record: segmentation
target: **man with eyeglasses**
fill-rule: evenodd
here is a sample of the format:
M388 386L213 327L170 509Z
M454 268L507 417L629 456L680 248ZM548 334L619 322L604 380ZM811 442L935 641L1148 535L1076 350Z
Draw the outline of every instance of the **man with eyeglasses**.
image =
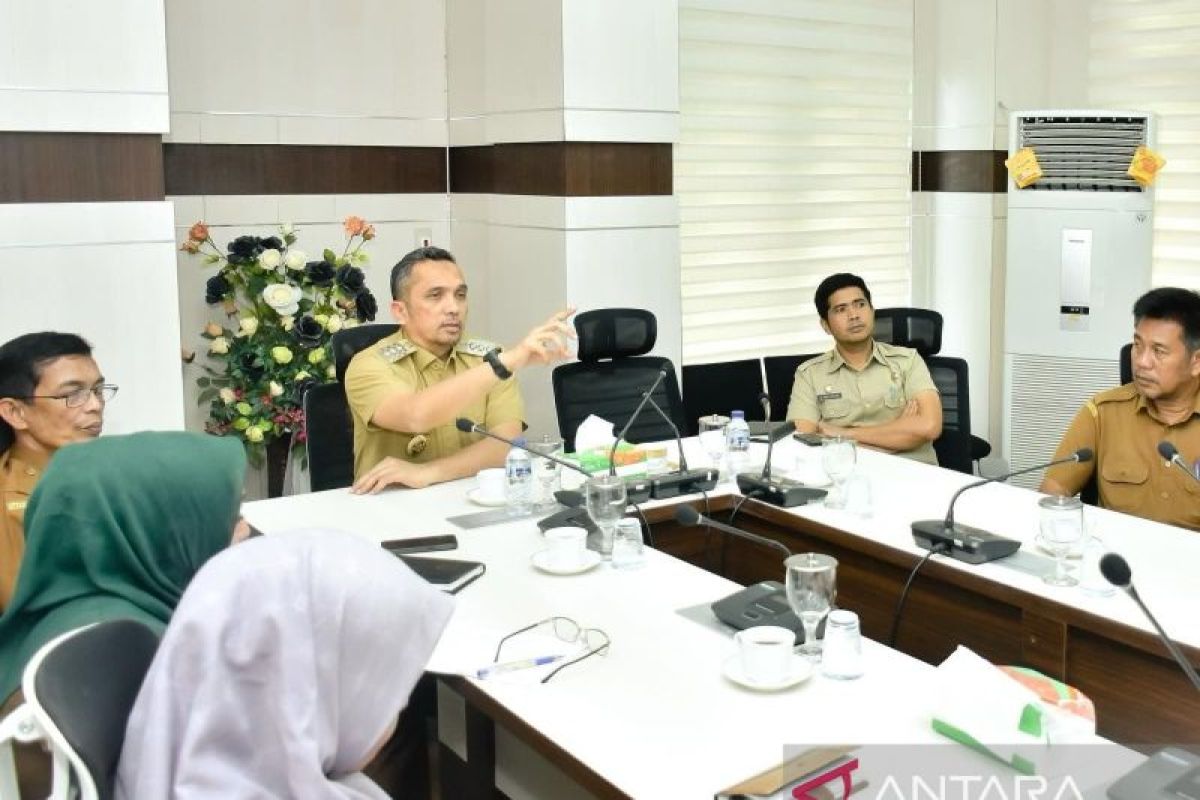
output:
M23 520L26 503L50 458L62 446L96 437L102 432L104 405L115 394L118 387L106 384L92 355L91 345L77 335L52 332L41 332L22 335L0 346L0 500L4 501L0 519L0 612L6 607L13 590L24 547Z

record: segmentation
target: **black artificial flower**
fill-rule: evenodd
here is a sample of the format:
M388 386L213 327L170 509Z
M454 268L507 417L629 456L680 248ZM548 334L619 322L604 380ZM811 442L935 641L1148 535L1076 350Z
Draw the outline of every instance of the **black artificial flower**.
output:
M365 275L362 270L353 266L347 265L337 269L335 278L338 285L347 296L354 297L365 289Z
M306 314L297 319L291 332L293 337L302 348L311 349L320 345L324 332L323 326L310 315Z
M324 260L308 262L305 267L305 271L309 281L314 285L321 286L327 286L334 280L335 274L335 267Z
M265 370L258 356L253 350L248 349L241 352L237 359L237 365L240 370L247 378L250 382L256 382L260 380L264 374Z
M261 253L264 248L260 238L250 235L244 235L233 240L227 245L228 254L227 259L231 264L240 265L246 264L256 259Z
M260 239L259 242L261 249L268 249L283 250L283 241L277 237L273 236L264 239Z
M369 322L374 320L378 309L376 298L373 295L369 290L364 289L355 298L355 302L357 314L360 321Z
M226 278L221 273L209 278L206 284L206 293L205 302L210 305L222 302L224 298L233 288Z

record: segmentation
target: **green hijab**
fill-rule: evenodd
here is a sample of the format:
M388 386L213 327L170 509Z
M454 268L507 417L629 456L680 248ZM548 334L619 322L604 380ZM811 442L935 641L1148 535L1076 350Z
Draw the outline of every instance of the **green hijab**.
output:
M132 618L162 632L189 581L208 559L229 545L239 511L245 467L244 449L235 439L180 432L145 432L68 445L55 454L31 496L25 514L25 551L11 601L0 621L0 701L19 688L24 667L42 645L61 634L84 625L115 618Z

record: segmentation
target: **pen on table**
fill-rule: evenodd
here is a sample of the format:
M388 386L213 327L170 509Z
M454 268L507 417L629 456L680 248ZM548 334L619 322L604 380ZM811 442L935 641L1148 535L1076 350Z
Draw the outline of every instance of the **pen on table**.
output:
M566 655L549 655L494 664L476 670L476 679L484 679L499 674L550 664L565 659Z

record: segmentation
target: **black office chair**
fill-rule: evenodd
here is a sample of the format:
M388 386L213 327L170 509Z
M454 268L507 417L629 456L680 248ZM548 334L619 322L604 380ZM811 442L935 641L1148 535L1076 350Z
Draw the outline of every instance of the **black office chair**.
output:
M354 355L385 337L395 333L400 327L396 324L367 324L341 330L331 336L331 344L337 380L340 383L344 382L345 371Z
M924 357L935 355L940 352L942 340L943 317L939 312L929 309L897 307L876 309L875 314L874 338L878 341L914 349Z
M803 363L820 354L799 354L782 356L767 356L763 358L763 364L772 416L777 420L785 420L788 406L790 401L796 370Z
M311 489L316 492L351 486L354 476L353 426L343 386L335 382L312 387L304 394L303 405L307 428L307 450Z
M666 376L651 397L683 434L688 428L674 365L669 359L644 355L654 347L657 331L656 320L652 312L643 309L607 308L580 313L575 318L579 361L557 366L551 374L559 429L567 451L574 451L576 429L591 413L612 422L618 432L626 423L645 392L666 367ZM632 443L674 439L674 430L648 405L625 437Z
M124 619L98 623L61 635L40 648L26 667L22 685L26 702L3 720L6 735L10 726L38 731L50 747L53 765L52 798L77 796L82 800L108 800L113 797L115 778L128 719L159 642L156 633L140 622ZM14 777L0 772L0 795L16 797ZM9 754L0 749L0 763L11 765Z
M700 417L715 414L729 415L730 411L736 409L745 410L746 420L764 420L765 415L759 398L763 391L762 368L760 359L746 359L734 361L682 366L682 400L687 423L686 435L696 435L698 431L698 421ZM777 412L772 405L772 414Z
M1133 382L1133 375L1131 357L1132 343L1126 343L1121 348L1119 354L1119 372L1121 386Z

